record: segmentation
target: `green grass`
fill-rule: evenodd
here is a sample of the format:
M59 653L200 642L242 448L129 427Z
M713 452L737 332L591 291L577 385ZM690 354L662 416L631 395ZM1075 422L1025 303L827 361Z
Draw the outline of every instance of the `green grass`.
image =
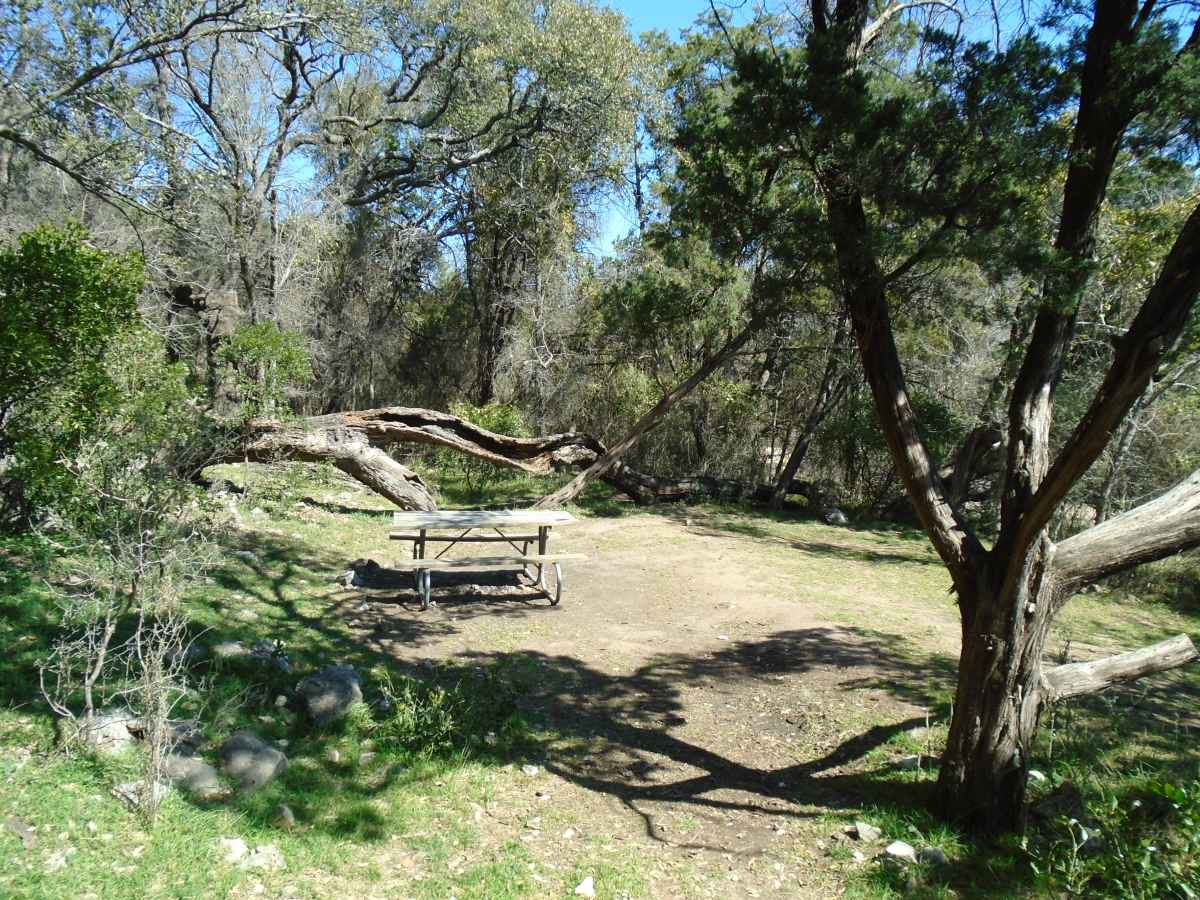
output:
M526 655L507 653L502 634L486 649L497 664L477 670L474 659L414 670L353 628L354 608L331 607L332 579L355 557L385 558L389 505L336 473L309 467L252 467L240 511L251 530L222 530L218 564L186 600L193 631L203 642L279 640L294 666L290 675L252 662L208 663L194 670L193 691L182 700L176 715L199 717L214 743L244 726L285 745L292 765L276 782L256 794L204 805L172 792L152 830L110 795L112 784L135 777L137 759L95 760L62 756L37 691L37 664L49 648L56 621L53 562L36 542L5 540L0 549L0 823L11 816L37 828L38 846L25 851L14 833L0 825L0 897L225 897L233 890L248 896L260 882L267 896L360 896L483 897L567 896L590 874L599 897L642 896L652 888L637 852L585 840L553 869L517 840L493 844L471 812L505 787L505 766L552 752L592 752L593 735L551 733L524 701L536 684L566 691L579 672L548 670ZM879 672L854 688L880 690L929 710L929 726L903 729L852 762L872 779L868 805L826 817L835 830L860 817L882 827L885 837L945 851L949 866L905 868L869 863L856 867L847 897L1006 897L1055 892L1030 864L1061 851L1066 834L1060 821L1038 827L1029 843L975 844L928 812L936 770L902 771L891 765L898 756L941 752L949 718L955 660L927 639L925 630L957 620L945 573L920 532L837 528L720 503L641 510L594 484L575 507L581 517L663 516L742 539L789 578L797 596L818 596L828 618L852 628ZM1033 763L1054 786L1070 779L1095 803L1112 795L1128 802L1154 780L1184 781L1195 776L1200 667L1192 666L1149 682L1063 705L1045 720ZM1072 600L1051 638L1052 653L1087 643L1103 653L1137 646L1183 631L1200 640L1195 608L1183 598L1189 572L1173 569L1142 582L1119 584ZM388 683L407 714L387 717L362 711L329 730L312 730L303 715L274 705L304 673L332 662L351 662L365 677L368 701L379 699ZM432 471L446 506L521 505L562 481L503 474L478 498L466 484ZM253 845L278 844L289 865L283 872L249 873L222 861L217 841L235 835ZM395 640L415 643L440 635L433 619L401 618ZM278 804L291 806L299 826L288 832L273 825ZM547 832L576 822L567 810L544 813ZM236 482L248 480L242 466L215 472ZM866 615L860 601L865 592L883 599ZM75 850L55 872L47 869L67 847ZM378 754L367 766L357 762L364 751Z

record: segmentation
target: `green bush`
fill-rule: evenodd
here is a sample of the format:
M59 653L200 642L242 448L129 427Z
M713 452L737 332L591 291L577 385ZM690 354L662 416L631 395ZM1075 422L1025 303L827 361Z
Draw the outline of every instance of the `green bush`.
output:
M522 738L525 729L517 704L518 690L498 666L478 671L462 680L445 685L434 679L425 680L409 676L383 677L382 693L392 708L376 733L381 740L420 756L466 755L478 752L502 753Z
M1050 890L1076 896L1137 899L1200 897L1200 775L1189 784L1150 783L1136 796L1104 792L1097 803L1090 804L1088 825L1074 819L1060 819L1058 831L1047 848L1025 843L1035 872Z
M310 383L313 378L311 360L299 333L282 329L270 321L256 324L240 326L218 351L218 359L226 377L232 381L240 402L238 418L248 419L260 416L278 416L287 411L287 397L290 390Z
M68 470L86 442L103 426L113 431L109 420L120 403L123 388L113 380L120 377L114 368L127 350L119 345L136 329L136 302L143 283L141 259L133 255L113 255L88 246L86 232L76 224L64 228L42 227L20 236L15 243L0 249L0 454L3 461L5 519L38 517L69 502L73 477Z
M508 475L508 471L488 462L453 450L446 449L437 451L436 460L439 467L462 478L468 494L477 499L484 497L495 482ZM450 411L461 418L492 432L518 437L529 436L529 429L522 413L513 406L494 402L482 406L478 406L465 402L451 404Z

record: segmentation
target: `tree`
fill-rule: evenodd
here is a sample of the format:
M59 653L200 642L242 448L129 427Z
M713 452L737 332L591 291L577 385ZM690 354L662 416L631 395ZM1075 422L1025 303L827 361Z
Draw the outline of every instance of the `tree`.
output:
M878 12L865 0L814 0L792 43L739 48L736 74L709 139L767 172L796 166L814 179L814 195L791 214L794 234L824 233L882 433L918 517L951 575L962 619L962 647L954 712L937 788L944 813L982 831L1020 828L1029 758L1041 713L1057 696L1041 660L1048 627L1076 589L1097 579L1200 544L1200 472L1156 500L1055 545L1048 532L1052 517L1178 344L1200 291L1200 207L1187 214L1128 326L1115 342L1112 362L1075 425L1064 435L1052 431L1056 391L1064 376L1082 299L1092 283L1096 227L1120 150L1167 157L1194 145L1200 23L1131 2L1099 3L1094 10L1065 9L1045 23L1064 47L1060 59L1032 32L992 50L932 31L914 48L911 17L924 15L925 4L894 4ZM893 322L913 277L944 260L972 259L997 274L1018 269L1030 274L1013 347L1016 364L1007 387L1006 445L999 527L990 548L950 497L929 450L900 359ZM1120 673L1127 678L1181 662L1181 656L1152 656L1149 664ZM1039 198L1057 190L1056 212L1047 218ZM901 79L892 74L907 62L916 67ZM865 66L871 56L890 65Z

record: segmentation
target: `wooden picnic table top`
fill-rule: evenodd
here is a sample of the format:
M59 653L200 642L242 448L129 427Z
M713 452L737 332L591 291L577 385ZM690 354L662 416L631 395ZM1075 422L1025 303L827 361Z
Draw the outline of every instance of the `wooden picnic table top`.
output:
M393 516L393 526L400 528L437 529L519 526L536 527L566 525L576 522L575 518L567 512L552 510L437 510L435 511L395 512Z

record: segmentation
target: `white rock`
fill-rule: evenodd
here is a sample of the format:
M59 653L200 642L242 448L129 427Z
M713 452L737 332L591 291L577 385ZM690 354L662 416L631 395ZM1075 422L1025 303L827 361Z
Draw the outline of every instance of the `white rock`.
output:
M224 862L236 862L245 857L248 852L248 848L243 839L234 837L236 838L223 838L219 839L218 844L219 848L224 852Z
M921 763L921 759L920 755L910 755L901 758L896 762L897 767L903 770L914 770L920 768Z
M53 854L46 860L45 867L45 872L48 874L56 872L64 868L67 864L70 856L76 852L76 848L72 847L66 847Z
M521 768L523 774L530 777L534 777L538 775L540 771L540 769L537 765L525 764Z
M592 898L596 896L593 877L589 875L585 878L576 887L574 891L575 895Z
M853 826L855 834L860 840L867 841L874 841L879 839L882 834L881 829L868 823L861 821L856 821Z
M576 834L576 830L572 827L568 827L562 834L562 840L570 840L574 838Z
M856 849L852 853L853 859L857 862L861 862L865 861L866 857L862 852Z
M894 841L885 848L884 853L889 857L896 859L915 862L917 857L914 848L908 843L901 841Z
M282 853L275 844L258 846L241 864L242 869L286 869L286 863Z
M1040 783L1038 784L1046 783L1048 779L1046 775L1040 771L1032 769L1028 771L1028 781L1032 783Z

